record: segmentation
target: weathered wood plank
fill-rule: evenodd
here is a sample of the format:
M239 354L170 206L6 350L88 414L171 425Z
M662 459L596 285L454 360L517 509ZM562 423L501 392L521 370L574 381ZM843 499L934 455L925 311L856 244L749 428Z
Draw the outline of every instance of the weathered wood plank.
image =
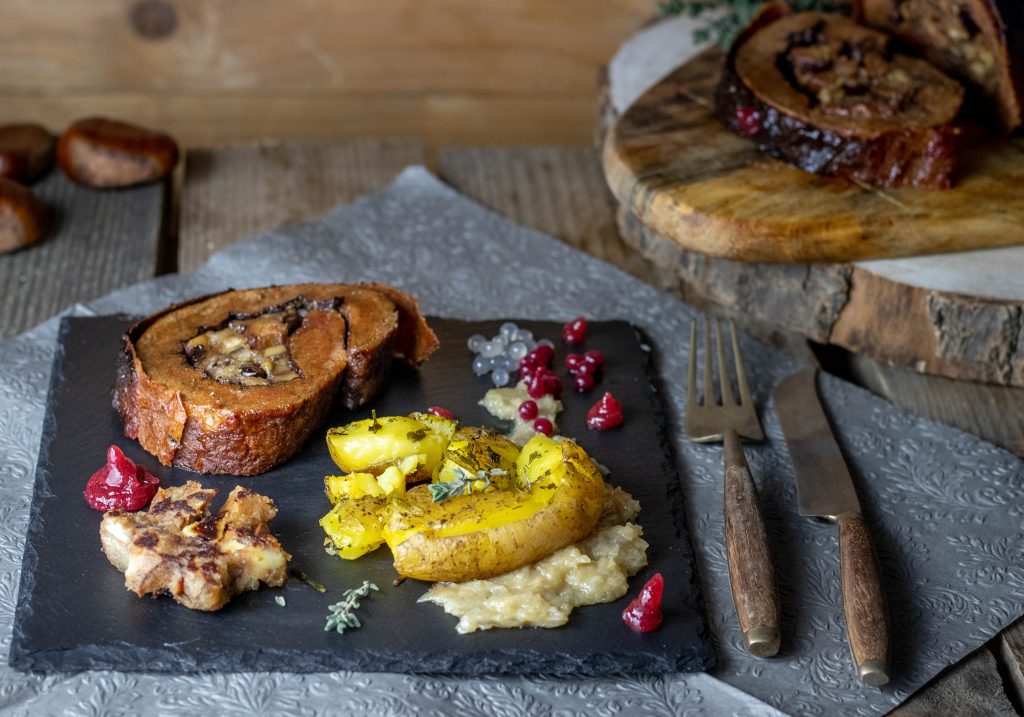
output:
M926 418L951 425L973 434L1020 456L1024 454L1024 389L953 380L887 366L864 356L844 352L843 356L832 356L832 371L844 374L855 382L896 404ZM840 364L846 364L845 372Z
M241 92L321 93L340 90L391 93L452 91L503 92L526 94L592 91L595 67L607 60L619 43L656 11L652 0L617 0L597 4L589 0L482 2L475 0L374 0L334 0L215 2L204 0L158 0L144 4L117 0L36 0L31 3L3 2L4 42L0 47L0 88L52 94L85 89L96 91L142 90L151 94ZM149 18L138 16L136 5L150 5Z
M1005 693L997 668L996 660L989 647L984 647L952 667L948 668L911 697L908 701L890 713L894 717L936 717L940 715L956 715L960 717L984 717L1000 715L1015 717L1017 712Z
M1015 700L1015 705L1020 711L1024 706L1024 620L1020 620L1005 630L1000 637L1000 655L1007 674L1007 691L1012 690Z
M80 116L101 113L168 130L190 148L272 137L353 137L420 136L434 147L447 143L494 143L587 142L591 134L594 73L624 38L655 12L655 0L478 2L474 0L333 0L214 2L203 0L78 0L41 0L29 3L0 1L4 24L0 55L0 121L35 119L58 131ZM136 11L144 6L150 11L141 19Z
M342 92L312 95L261 92L204 94L154 93L137 91L95 92L72 89L60 95L30 93L0 93L0 123L35 118L59 133L73 121L87 115L106 115L171 132L186 147L207 147L272 138L340 138L420 137L431 148L454 144L493 144L586 143L592 139L593 89L542 95L517 95L500 93L418 92L383 94L375 92Z
M191 151L187 158L180 207L178 266L180 271L190 271L201 265L214 252L242 238L287 222L309 219L384 186L407 165L424 163L423 145L416 140L359 140L355 141L279 142Z
M158 268L159 247L163 237L164 207L167 200L165 184L156 184L121 190L98 190L80 187L69 182L58 169L32 187L35 194L55 212L55 224L49 235L39 244L0 257L0 338L12 336L50 317L73 303L89 300L118 288L152 277Z

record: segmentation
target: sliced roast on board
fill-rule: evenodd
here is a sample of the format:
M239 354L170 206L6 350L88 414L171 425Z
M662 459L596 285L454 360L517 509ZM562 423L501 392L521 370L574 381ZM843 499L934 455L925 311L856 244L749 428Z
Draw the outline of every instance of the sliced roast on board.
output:
M321 422L336 396L350 409L367 401L385 384L395 355L417 366L437 348L437 339L420 314L414 299L388 287L387 293L369 286L304 284L219 293L168 308L132 326L123 338L114 401L128 437L135 438L164 464L205 473L257 475L292 457Z
M1000 123L1006 131L1011 131L1022 124L1022 99L1024 95L1024 3L1020 0L856 0L855 15L861 21L892 34L921 51L932 63L977 88L992 101Z
M856 24L845 16L816 13L791 14L783 3L769 4L739 36L730 51L716 95L717 115L732 131L757 143L761 150L812 173L841 177L873 186L949 187L954 166L957 132L952 123L961 108L964 87L923 60L893 52L888 35Z

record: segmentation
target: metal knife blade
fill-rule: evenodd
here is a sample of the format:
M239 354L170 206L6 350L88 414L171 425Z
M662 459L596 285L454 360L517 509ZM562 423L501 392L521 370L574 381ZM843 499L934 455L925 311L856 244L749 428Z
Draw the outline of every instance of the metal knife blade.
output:
M796 480L798 510L801 515L834 519L843 513L861 513L860 504L848 469L821 405L816 388L816 370L808 369L788 377L779 384L773 394L774 402L793 463Z

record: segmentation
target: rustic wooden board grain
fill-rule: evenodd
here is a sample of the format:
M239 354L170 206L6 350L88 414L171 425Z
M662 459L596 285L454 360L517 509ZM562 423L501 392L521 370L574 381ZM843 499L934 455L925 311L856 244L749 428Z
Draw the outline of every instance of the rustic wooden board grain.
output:
M908 188L872 190L843 181L809 174L759 152L755 145L728 132L713 115L713 91L724 59L721 51L713 48L674 71L650 89L615 122L604 143L603 165L612 192L648 227L688 249L737 260L767 262L848 261L867 258L907 256L1023 243L1024 235L1024 139L1020 137L976 143L962 153L962 167L951 190L933 191Z
M742 262L707 255L687 249L643 224L630 209L620 207L617 221L623 240L666 273L676 275L693 294L728 309L805 336L812 341L839 346L891 366L930 375L1015 388L1024 387L1024 351L1018 338L1024 333L1024 301L1014 298L998 299L966 295L905 283L897 277L882 276L859 264Z
M205 0L41 0L32 3L2 2L5 41L0 44L0 121L33 118L58 130L81 115L103 113L166 129L190 147L273 137L378 137L416 134L434 147L444 143L586 142L591 132L594 74L616 45L656 11L654 0L477 2L473 0L332 0L216 2ZM139 6L149 6L148 21L135 15Z
M36 195L54 211L54 226L41 243L10 254L0 255L0 338L12 336L52 316L72 304L88 300L153 276L157 271L164 226L164 210L168 195L164 184L155 184L120 190L95 190L74 185L57 169L32 187Z
M191 151L187 158L181 200L178 249L179 271L190 271L203 264L212 253L242 238L293 221L308 220L333 208L380 189L407 166L424 163L424 148L418 140L394 140L274 142Z

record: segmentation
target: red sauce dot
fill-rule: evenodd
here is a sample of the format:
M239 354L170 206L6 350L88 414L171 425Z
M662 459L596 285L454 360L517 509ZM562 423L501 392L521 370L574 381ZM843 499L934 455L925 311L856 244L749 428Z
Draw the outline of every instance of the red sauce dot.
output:
M661 605L664 583L662 573L657 573L645 583L637 597L626 608L621 615L623 620L632 630L643 633L650 632L659 629L663 621Z

